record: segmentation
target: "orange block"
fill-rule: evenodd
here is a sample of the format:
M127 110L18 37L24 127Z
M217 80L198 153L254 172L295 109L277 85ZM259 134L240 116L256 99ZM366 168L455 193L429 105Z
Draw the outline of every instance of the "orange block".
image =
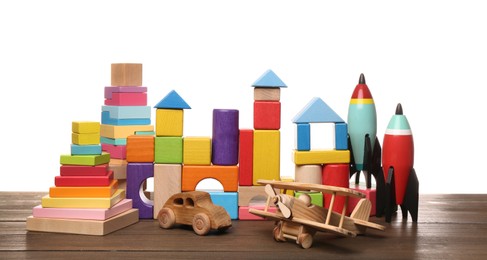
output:
M65 198L69 197L76 198L93 198L97 197L106 198L110 198L118 188L118 180L112 180L109 186L99 186L77 187L51 187L49 191L49 196L52 198Z
M154 136L140 135L132 135L127 137L126 154L126 162L154 162Z
M236 192L238 191L238 174L239 170L238 166L224 166L212 165L210 166L183 166L182 175L182 191L194 191L198 183L202 180L206 179L211 178L215 179L221 183L225 192L231 191Z

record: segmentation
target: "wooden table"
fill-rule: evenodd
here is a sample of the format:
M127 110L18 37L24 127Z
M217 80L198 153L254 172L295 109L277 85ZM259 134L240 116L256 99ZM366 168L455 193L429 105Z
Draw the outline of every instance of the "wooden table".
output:
M392 223L385 223L383 218L371 218L371 221L387 226L385 232L369 230L366 235L353 238L346 238L320 232L315 235L313 246L309 249L302 249L293 242L275 242L272 235L273 221L234 221L232 229L223 234L213 234L203 237L195 235L190 228L178 228L170 230L161 229L155 220L143 220L133 225L105 236L90 236L34 232L26 232L24 219L32 213L32 207L39 204L44 193L21 192L0 192L0 259L97 259L104 258L135 259L202 259L240 259L244 258L261 259L423 259L487 259L487 195L420 195L419 223L401 220L400 214L393 219Z

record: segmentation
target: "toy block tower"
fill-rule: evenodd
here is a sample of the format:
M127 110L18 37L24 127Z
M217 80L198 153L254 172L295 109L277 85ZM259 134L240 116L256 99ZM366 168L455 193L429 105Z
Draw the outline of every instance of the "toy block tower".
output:
M156 219L159 211L168 198L174 194L181 192L183 155L183 139L184 117L184 109L192 109L181 97L175 90L171 90L161 101L153 107L156 108L156 135L154 139L154 206L152 218ZM205 146L203 141L197 144L198 148L194 149L199 149Z
M104 235L138 222L138 209L132 209L132 200L125 198L125 190L118 187L118 180L114 179L113 171L109 170L108 164L110 160L110 155L102 150L100 143L100 122L72 122L72 142L70 155L61 155L60 160L61 164L60 175L55 177L55 186L50 188L49 194L42 198L42 204L33 208L33 216L27 218L27 230L91 235Z
M315 96L293 119L296 128L295 147L293 154L293 160L295 164L295 181L299 182L320 184L344 187L349 187L349 169L350 153L348 149L347 132L347 124L321 99ZM329 207L331 195L324 195L324 204L322 194L310 193L313 204ZM333 210L337 212L341 212L345 202L345 198L337 196L334 205ZM327 134L326 127L332 124L332 134ZM299 196L300 192L295 195Z

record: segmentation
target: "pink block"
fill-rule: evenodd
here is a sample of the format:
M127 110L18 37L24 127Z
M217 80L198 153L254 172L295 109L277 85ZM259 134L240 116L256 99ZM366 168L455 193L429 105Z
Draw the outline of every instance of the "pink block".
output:
M249 209L252 208L260 210L264 210L266 206L262 205L257 205L259 206L243 206L239 207L239 209L238 216L239 220L265 220L265 219L259 216L249 213ZM269 207L268 209L268 213L269 212L275 213L277 211L276 207Z
M138 87L120 86L109 86L105 87L105 93L104 95L105 99L112 99L112 93L142 93L147 92L147 87L142 87L136 86Z
M372 205L370 216L375 216L376 212L376 189L368 189L364 187L363 187L362 187L357 186L349 188L363 193L367 196L365 197L370 200ZM352 214L351 213L357 204L360 199L358 198L349 198L348 208L349 210L348 214Z
M44 208L40 205L33 208L33 217L48 218L75 219L94 220L105 220L128 210L132 208L132 199L124 199L109 209L93 209L71 208Z
M147 104L147 93L112 93L112 98L110 99L105 99L105 105L118 106L146 106Z
M102 143L102 150L107 152L110 153L110 158L113 159L125 159L126 157L126 146L124 145L116 145L106 144Z

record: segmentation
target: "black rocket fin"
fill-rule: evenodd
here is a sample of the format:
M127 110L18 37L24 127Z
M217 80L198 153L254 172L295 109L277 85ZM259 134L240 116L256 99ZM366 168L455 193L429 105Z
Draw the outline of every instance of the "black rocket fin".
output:
M419 195L419 182L415 171L413 167L410 172L406 189L406 191L403 203L401 206L401 208L403 212L403 218L407 220L407 212L409 211L410 214L413 221L413 222L417 222L418 215Z

